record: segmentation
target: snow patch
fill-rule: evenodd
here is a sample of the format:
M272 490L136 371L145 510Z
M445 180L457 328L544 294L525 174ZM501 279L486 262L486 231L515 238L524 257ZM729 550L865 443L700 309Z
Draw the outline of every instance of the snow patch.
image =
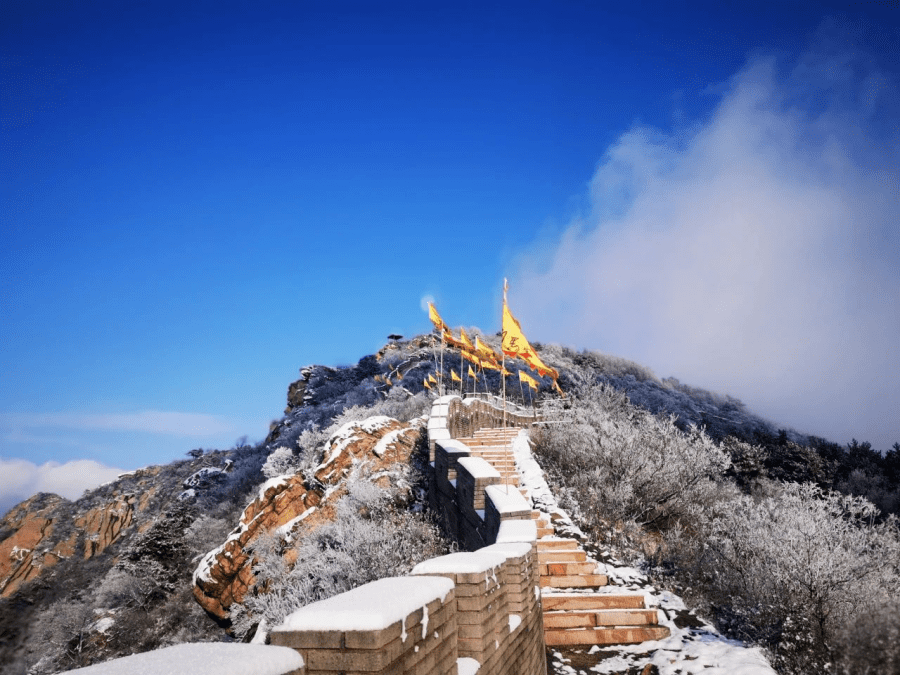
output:
M467 657L462 657L457 659L457 669L458 675L476 675L481 665L478 661L473 658Z
M267 645L232 643L196 643L177 645L113 660L71 671L83 675L158 675L162 673L177 673L181 675L244 675L249 672L258 675L283 675L304 667L303 657L291 648Z
M382 457L384 454L394 443L398 442L403 433L408 430L406 427L389 432L379 440L373 449L373 453L378 457Z

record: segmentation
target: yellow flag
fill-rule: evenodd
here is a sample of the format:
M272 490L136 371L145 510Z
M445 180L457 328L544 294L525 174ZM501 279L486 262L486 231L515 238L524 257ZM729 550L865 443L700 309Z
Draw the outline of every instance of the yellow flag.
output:
M429 374L428 377L429 382L437 384L437 380L434 378L433 374Z
M501 370L501 372L504 377L512 375L513 374L504 367L502 367Z
M462 357L466 360L476 365L481 366L481 361L478 356L468 351L463 350L462 353Z
M556 379L554 379L553 384L553 386L556 390L562 397L566 397L566 395L560 388Z
M524 382L535 391L539 390L537 381L523 371L519 370L519 377L520 381Z
M558 373L559 372L543 363L536 353L532 352L523 356L524 359L531 369L537 371L540 376L550 375L555 381L558 377Z
M482 356L485 360L489 361L496 365L500 360L499 356L490 345L483 342L476 336L475 346L478 354Z
M434 324L435 329L439 331L445 331L449 332L449 329L443 321L433 304L429 302L428 304L429 312L429 317L430 321Z
M509 310L508 306L504 301L502 323L502 350L508 356L525 360L532 369L537 371L541 376L550 375L555 380L558 376L558 372L544 363L539 357L524 335L518 322Z
M485 359L481 359L481 367L485 369L494 370L499 370L501 369L500 365L495 362Z
M384 383L392 387L393 383L390 378L390 377L385 376L384 381Z
M461 382L461 378L459 376L455 371L455 370L451 369L451 380L455 382Z
M468 366L468 373L467 373L470 378L475 378L477 377L471 366Z
M444 337L445 343L452 347L460 349L465 349L466 347L464 343L460 340L458 340L453 336L452 332L445 332Z
M513 316L510 311L507 304L504 301L502 320L502 350L506 355L514 358L521 357L528 353L534 353L533 349L525 337L518 322Z
M471 341L463 328L460 328L460 340L468 351L472 352L476 351L475 347Z
M431 387L429 383L427 378L423 378L423 383L425 388L430 389L431 389Z

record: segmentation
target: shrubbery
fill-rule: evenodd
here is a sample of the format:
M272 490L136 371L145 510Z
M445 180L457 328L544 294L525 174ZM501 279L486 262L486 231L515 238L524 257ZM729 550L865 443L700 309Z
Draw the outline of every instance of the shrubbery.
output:
M676 427L672 418L659 418L630 404L626 396L606 385L586 385L577 391L575 401L554 401L545 408L545 415L559 422L548 426L537 435L537 446L544 467L558 487L558 493L573 499L586 525L598 540L608 540L615 533L634 532L634 526L661 526L674 520L685 519L696 507L713 503L722 487L720 477L730 464L729 456L701 431L694 428L685 433Z
M535 435L536 450L556 489L595 538L623 546L633 557L643 552L658 580L673 584L708 612L727 633L768 647L780 672L792 674L830 672L856 673L895 672L900 656L900 641L884 639L885 631L895 636L900 616L900 531L896 517L884 517L869 500L833 492L811 483L778 482L766 476L767 450L730 437L717 444L698 429L679 430L671 418L658 418L630 404L625 395L606 386L584 386L568 401L551 404L549 415L562 421ZM782 445L799 448L803 448L785 437Z

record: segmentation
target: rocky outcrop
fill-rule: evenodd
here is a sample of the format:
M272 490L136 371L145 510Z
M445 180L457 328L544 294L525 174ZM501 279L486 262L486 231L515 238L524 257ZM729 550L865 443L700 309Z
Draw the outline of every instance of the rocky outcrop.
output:
M63 559L78 555L86 559L96 556L122 537L134 521L136 512L144 512L157 488L150 487L139 495L129 492L113 491L108 500L79 514L72 514L76 507L73 503L57 495L41 493L21 503L9 511L0 522L0 597L10 597L25 583L33 580Z
M10 597L21 585L39 575L42 568L52 566L61 557L67 557L74 552L73 542L66 540L51 550L47 548L46 542L53 535L57 507L67 501L57 495L39 494L14 507L0 523L0 531L11 533L0 542L0 597Z
M133 522L135 506L138 497L131 495L122 495L116 497L109 503L93 508L75 520L76 527L85 533L84 558L88 559L100 553L120 537L123 531Z
M407 424L381 416L346 424L334 434L326 445L322 462L314 472L315 481L308 482L298 474L271 479L260 488L256 498L246 507L237 526L223 544L206 555L194 574L194 595L198 602L208 613L221 620L229 618L229 605L241 601L253 581L252 556L247 547L263 532L278 532L287 536L303 528L307 531L334 519L334 505L346 492L345 480L355 463L366 462L373 473L385 470L396 463L406 463L423 428L417 423Z

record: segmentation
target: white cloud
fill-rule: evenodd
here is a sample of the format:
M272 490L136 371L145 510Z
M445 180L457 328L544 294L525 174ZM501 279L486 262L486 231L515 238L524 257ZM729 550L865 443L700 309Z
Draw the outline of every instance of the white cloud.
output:
M9 508L39 492L47 492L54 493L69 499L77 499L85 490L93 488L112 480L122 473L122 469L107 466L93 460L74 460L61 464L57 462L48 462L38 465L23 459L0 459L0 515L4 514Z
M895 116L900 98L887 76L866 70L866 61L853 55L809 52L787 73L780 73L773 60L755 59L729 83L709 120L675 135L639 127L626 132L608 151L590 183L591 211L572 222L551 253L535 251L522 257L510 298L530 336L625 356L653 367L656 372L743 398L754 410L782 424L844 442L855 436L884 449L900 438L900 195L900 139Z
M21 431L25 429L46 428L62 428L82 430L111 431L131 431L187 437L199 437L236 432L236 427L229 421L221 417L208 414L150 410L131 413L84 414L78 413L0 413L0 427Z

